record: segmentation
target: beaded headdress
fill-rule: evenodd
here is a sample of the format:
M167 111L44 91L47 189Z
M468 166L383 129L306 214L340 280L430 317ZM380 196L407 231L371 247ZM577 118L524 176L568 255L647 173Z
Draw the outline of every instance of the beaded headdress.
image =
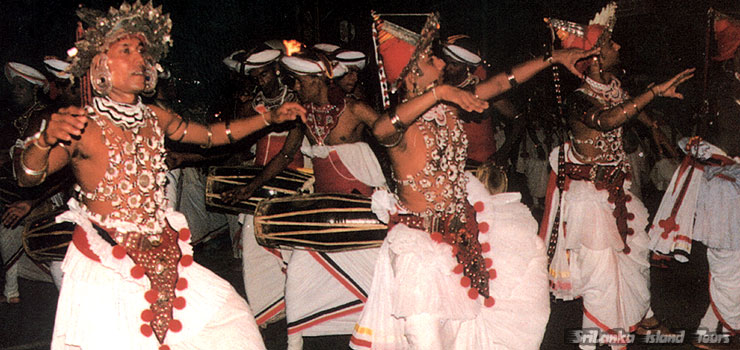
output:
M381 19L383 15L372 12L373 22L373 38L376 54L376 58L381 86L381 90L384 108L390 108L390 101L389 92L394 93L405 76L414 69L418 69L417 62L420 56L431 51L432 45L437 37L440 26L439 21L439 15L435 13L422 14L427 17L420 35L414 32L391 22Z
M549 24L556 32L562 43L562 46L566 48L579 48L585 50L589 50L595 47L600 47L605 44L611 39L611 35L616 22L616 14L617 4L614 2L610 2L598 13L594 17L586 26L578 23L552 18L545 18L545 22Z
M169 14L163 14L160 6L154 8L151 1L144 5L138 0L132 5L124 1L118 9L111 7L107 13L98 10L87 8L82 8L77 11L77 15L88 27L84 32L82 39L77 41L74 48L69 50L69 54L72 59L71 65L67 69L73 76L80 77L87 73L93 59L98 53L105 52L120 36L135 34L141 36L147 49L147 55L156 62L165 57L172 42L170 35L172 24Z

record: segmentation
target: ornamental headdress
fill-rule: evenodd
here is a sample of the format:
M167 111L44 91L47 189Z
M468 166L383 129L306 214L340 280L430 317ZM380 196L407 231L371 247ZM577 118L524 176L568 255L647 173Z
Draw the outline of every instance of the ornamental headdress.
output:
M394 16L389 14L384 15L372 12L373 22L373 36L384 108L390 108L390 100L389 93L395 93L402 80L411 72L418 73L417 61L422 54L430 54L434 41L438 36L438 32L440 27L438 14L434 13L415 15L427 17L426 22L419 34L391 22L381 19L384 16Z
M590 20L588 25L583 25L578 23L552 18L544 18L545 22L549 24L560 40L563 48L577 48L585 50L589 50L596 47L601 47L609 42L616 22L616 12L617 6L616 2L610 2L598 13ZM584 60L577 63L575 68L584 73L590 64L590 60Z
M139 35L147 49L147 55L156 63L167 54L169 47L173 45L170 33L172 26L172 22L168 14L163 14L160 6L154 8L151 1L144 5L138 0L132 5L124 1L118 9L111 7L107 13L98 10L87 8L82 8L77 11L77 16L88 26L81 39L76 42L74 47L67 53L73 58L68 70L74 77L80 77L87 73L92 63L94 57L100 53L105 53L111 44L125 35Z
M367 62L367 56L363 53L359 51L341 50L333 55L333 61L338 64L335 70L334 75L335 78L341 77L352 69L355 69L359 71L363 70L366 66Z
M243 50L236 51L222 61L228 66L228 67L234 71L247 76L249 71L256 68L261 68L278 61L282 54L281 50L269 48L265 45L265 47L256 48L251 52L248 53Z
M716 61L725 61L732 58L740 45L740 20L729 16L716 10L712 10L714 14L714 33L717 44L717 55L711 58Z

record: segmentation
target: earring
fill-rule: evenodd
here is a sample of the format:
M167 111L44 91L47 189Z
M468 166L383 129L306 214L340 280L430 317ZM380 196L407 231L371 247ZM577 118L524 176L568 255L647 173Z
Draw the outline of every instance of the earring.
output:
M107 55L104 52L95 56L92 61L89 71L91 84L94 91L101 96L107 96L110 92L112 88L111 78L111 74L107 63L108 59Z

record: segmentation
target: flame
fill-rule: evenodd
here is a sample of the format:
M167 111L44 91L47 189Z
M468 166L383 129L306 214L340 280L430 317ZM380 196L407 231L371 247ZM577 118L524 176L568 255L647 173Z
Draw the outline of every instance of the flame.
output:
M283 40L283 44L285 48L286 54L287 56L291 56L294 53L300 53L302 44L299 42L295 40Z

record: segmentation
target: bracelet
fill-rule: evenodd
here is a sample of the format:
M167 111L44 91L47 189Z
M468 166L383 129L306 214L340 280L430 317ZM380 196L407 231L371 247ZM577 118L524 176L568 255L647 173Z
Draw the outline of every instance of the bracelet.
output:
M51 147L51 145L43 146L41 146L38 142L41 137L42 133L46 130L47 124L47 123L46 119L42 119L40 128L38 132L37 132L31 137L33 141L33 145L34 145L41 150L49 150Z
M175 131L171 134L167 136L169 136L174 135L180 128L185 121L182 117L181 118L180 116L178 126L177 124Z
M230 120L227 120L225 123L225 133L228 139L229 143L229 144L233 144L235 141L232 135L232 133L230 129Z
M435 103L437 101L439 101L439 99L436 93L436 87L433 87L432 90L431 89L433 95L435 99Z
M184 139L188 132L189 122L189 120L185 120L186 125L185 125L183 133L177 140L175 140L173 141L180 142Z
M265 117L265 113L263 112L261 113L260 113L262 117L262 119L264 123L266 126L270 126L271 125L270 121L269 123Z
M46 174L48 169L48 157L46 163L40 170L35 170L28 168L24 163L24 161L25 149L21 154L19 161L19 163L24 173L30 176L41 176Z
M512 89L519 85L519 84L515 78L515 77L512 71L510 70L509 70L505 73L507 74L507 78L509 82Z
M408 127L403 123L398 115L399 114L394 114L390 119L390 121L393 126L398 133L404 133Z
M399 133L396 133L397 136L398 134L396 141L393 142L388 144L379 142L381 146L385 147L386 148L393 148L399 145L401 142L403 138L403 134Z
M208 125L207 128L207 141L206 145L201 145L201 148L206 149L208 149L212 147L212 136L213 136L210 125Z

